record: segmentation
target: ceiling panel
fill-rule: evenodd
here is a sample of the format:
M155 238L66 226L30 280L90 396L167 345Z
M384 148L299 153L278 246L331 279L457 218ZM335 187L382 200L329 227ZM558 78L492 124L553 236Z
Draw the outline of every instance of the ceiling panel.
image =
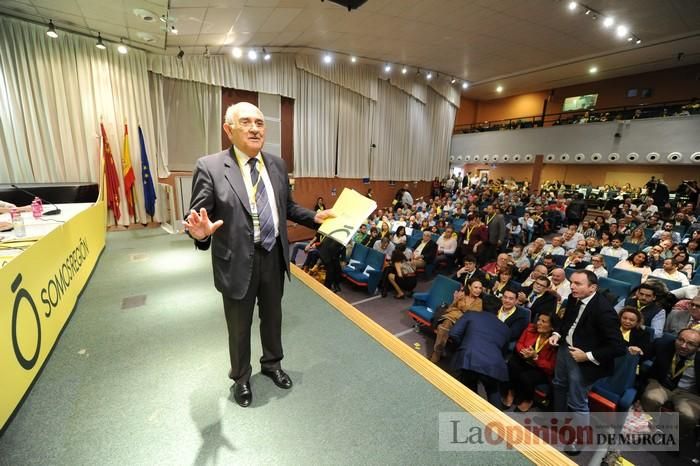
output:
M202 23L200 33L202 34L225 33L232 29L235 22L242 10L242 8L209 8L206 10L204 22Z
M239 32L256 32L262 26L272 13L274 9L272 8L259 8L245 7L239 15L234 25L234 29Z

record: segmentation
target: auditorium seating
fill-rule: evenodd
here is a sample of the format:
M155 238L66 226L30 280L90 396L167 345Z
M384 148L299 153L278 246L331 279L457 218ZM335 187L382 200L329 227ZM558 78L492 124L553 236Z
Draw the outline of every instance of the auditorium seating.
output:
M438 307L444 304L448 305L453 302L453 298L454 292L460 289L460 283L442 275L438 275L435 279L431 287L428 292L414 293L414 302L407 314L420 326L430 327L434 314Z
M382 277L382 271L384 263L384 254L380 252L366 247L360 244L355 244L350 258L348 264L343 268L342 273L345 278L352 283L358 286L366 288L369 294L374 294Z

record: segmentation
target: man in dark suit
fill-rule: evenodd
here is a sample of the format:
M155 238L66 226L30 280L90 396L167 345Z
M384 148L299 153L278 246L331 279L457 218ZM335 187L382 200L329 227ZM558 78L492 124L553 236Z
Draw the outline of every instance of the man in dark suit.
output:
M660 338L663 334L666 318L666 312L656 301L656 289L653 285L646 283L642 283L637 289L635 297L628 298L625 302L625 306L629 306L636 307L641 313L643 317L645 327L651 327L654 331L654 338Z
M450 339L459 347L452 358L452 367L459 372L458 379L472 391L477 392L479 381L484 386L489 402L495 406L500 407L499 383L508 380L508 370L503 355L509 340L510 329L493 314L486 312L471 311L465 313L452 328L449 333Z
M485 287L487 283L485 272L477 268L477 261L473 254L467 254L463 260L463 265L451 278L456 281L460 282L466 289L467 284L472 278L480 280L482 284Z
M530 319L532 323L536 322L539 315L542 314L552 315L556 312L557 302L557 295L553 292L549 290L551 283L549 279L545 276L541 276L533 282L532 287L524 287L518 295L518 300L519 304L530 309Z
M484 263L494 259L503 248L506 230L505 220L500 208L497 204L491 204L486 207L485 213L486 223L488 230L488 244L484 250Z
M497 310L496 314L500 321L504 323L510 330L509 343L513 343L517 341L527 326L530 320L530 311L523 307L517 305L517 291L512 288L506 287L501 298L501 307Z
M587 422L588 408L588 393L594 382L600 378L612 374L616 357L624 355L626 350L620 331L620 324L617 314L608 300L596 292L598 288L598 277L590 270L578 270L571 275L571 292L561 319L556 319L553 333L549 340L550 345L559 346L554 374L554 411L559 412L571 411L585 414L581 422Z
M414 269L423 269L428 265L434 262L437 252L437 245L433 239L430 231L424 231L422 237L422 241L418 243L412 253L412 259L411 261Z
M327 210L317 212L298 206L290 195L286 164L281 158L262 153L265 133L265 121L262 112L251 103L239 103L227 108L223 128L233 145L228 150L200 158L197 162L193 176L191 211L185 223L185 227L198 249L205 250L211 246L215 288L222 293L229 338L230 368L229 377L235 381L233 389L235 401L242 407L248 407L252 400L250 381L252 370L250 362L250 336L254 305L258 302L263 353L260 361L263 374L271 378L279 388L289 389L293 385L291 379L281 368L283 353L281 338L283 280L285 271L289 274L289 256L286 224L287 218L310 228L317 228L319 223L333 215Z

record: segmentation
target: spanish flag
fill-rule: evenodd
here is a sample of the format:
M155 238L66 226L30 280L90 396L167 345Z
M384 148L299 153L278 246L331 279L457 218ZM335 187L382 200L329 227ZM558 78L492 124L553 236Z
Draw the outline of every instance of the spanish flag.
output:
M136 219L134 205L133 185L135 181L135 177L131 162L128 135L128 127L125 122L124 129L124 137L122 158L121 158L124 187L128 208L129 216L134 218L134 222Z

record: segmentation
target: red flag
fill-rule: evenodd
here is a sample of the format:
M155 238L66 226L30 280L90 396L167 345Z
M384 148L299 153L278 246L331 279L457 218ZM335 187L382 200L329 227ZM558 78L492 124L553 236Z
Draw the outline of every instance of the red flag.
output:
M107 185L107 200L109 208L113 211L114 218L117 222L121 217L120 206L119 183L115 162L114 162L111 150L103 124L100 123L103 142L103 152L105 160L105 165Z
M124 189L127 202L129 215L134 217L136 221L135 215L133 191L132 190L135 181L135 177L130 158L130 154L128 136L128 128L125 122L124 129L124 137L122 159L122 172L124 184Z

